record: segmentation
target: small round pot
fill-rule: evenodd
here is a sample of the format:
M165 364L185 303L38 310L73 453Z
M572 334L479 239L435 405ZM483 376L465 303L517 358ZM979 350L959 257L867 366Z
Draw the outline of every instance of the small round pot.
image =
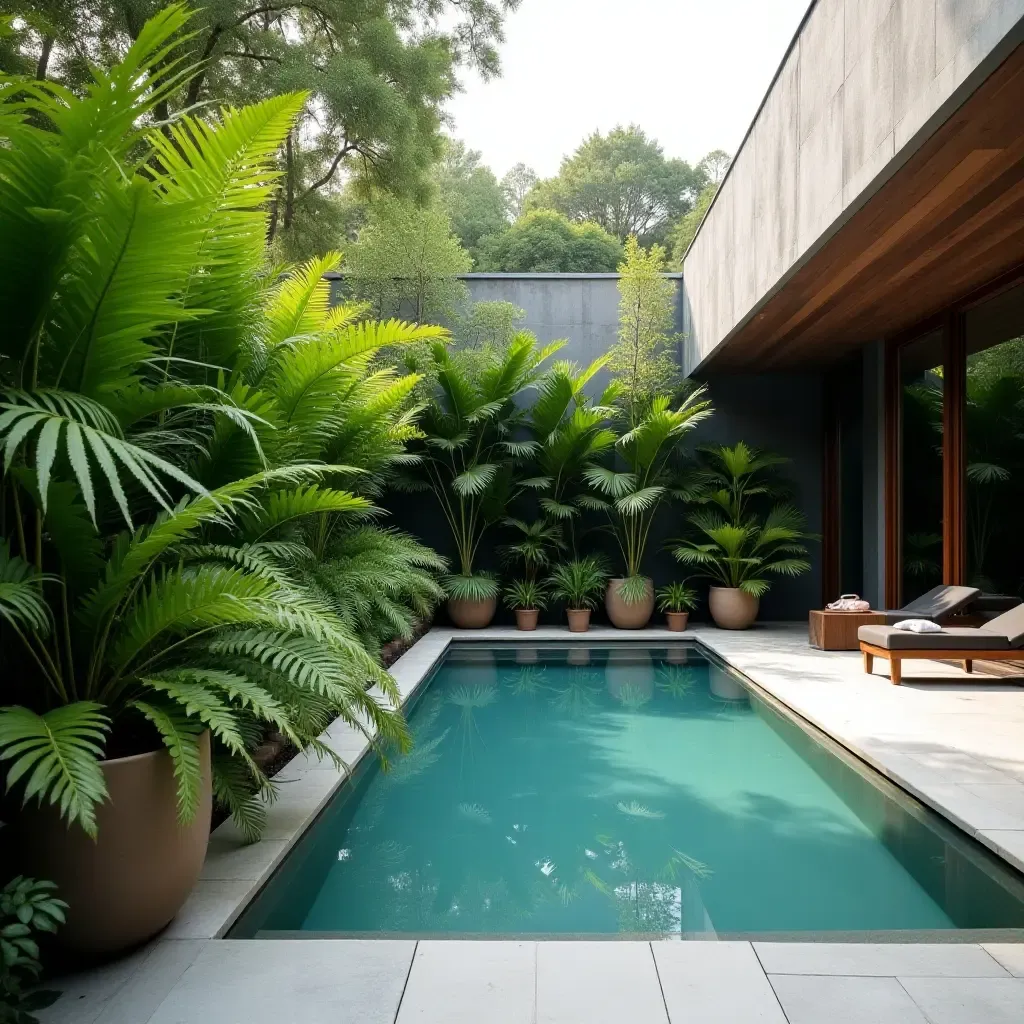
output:
M668 611L665 613L667 630L680 632L685 631L688 621L689 612L685 611Z
M83 954L108 955L137 946L166 927L183 905L199 877L204 862L210 830L212 797L210 737L206 732L199 743L202 780L200 803L191 824L180 826L177 817L177 789L171 756L165 749L101 763L110 798L97 808L98 837L94 840L76 825L69 828L52 806L29 809L18 821L25 863L34 875L55 881L58 895L69 904L67 923L58 932L59 942Z
M523 631L534 631L537 627L539 613L539 609L530 609L520 608L515 610L517 629Z
M495 615L497 604L497 597L475 600L449 599L447 603L448 614L452 622L457 628L468 629L477 629L489 626Z
M633 604L625 603L618 590L625 581L624 577L609 580L605 601L606 610L610 620L615 627L622 629L640 629L646 627L654 610L654 592L652 582L649 578L645 580L645 593L642 600Z
M588 631L589 627L591 611L590 609L567 609L568 627L569 631L576 633Z
M759 608L759 599L737 588L710 587L709 608L713 619L719 628L738 630L746 629L756 620Z

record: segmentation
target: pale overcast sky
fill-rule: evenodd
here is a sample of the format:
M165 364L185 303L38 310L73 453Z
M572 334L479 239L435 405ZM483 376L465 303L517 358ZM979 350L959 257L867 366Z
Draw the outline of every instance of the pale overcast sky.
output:
M486 85L472 75L448 109L454 121L453 134L478 151L499 177L520 159L542 176L556 174L562 156L574 150L588 133L634 122L659 141L667 154L694 162L710 150L721 147L732 154L740 142L810 0L524 0L519 10L507 17L502 77Z

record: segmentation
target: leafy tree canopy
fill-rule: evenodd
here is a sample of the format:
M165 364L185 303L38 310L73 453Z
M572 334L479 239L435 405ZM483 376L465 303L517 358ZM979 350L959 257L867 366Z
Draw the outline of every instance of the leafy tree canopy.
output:
M595 222L622 242L630 235L635 235L644 243L663 240L669 224L689 210L704 184L704 178L683 159L666 159L660 145L635 125L615 128L606 135L595 132L570 156L564 159L557 177L540 181L526 198L526 209L555 209L575 222Z
M501 235L485 240L482 249L480 269L505 272L615 272L622 255L622 248L617 239L598 225L590 223L576 224L554 210L536 210L526 214Z
M371 204L367 222L348 252L348 270L356 294L373 302L376 309L390 313L399 311L419 323L449 320L465 296L465 287L456 276L469 271L472 262L453 233L451 222L445 210L437 203L422 207L407 200L381 195Z
M497 45L502 39L503 17L519 5L520 0L192 0L193 15L168 60L178 59L187 72L153 112L157 118L215 99L237 106L296 89L310 93L301 118L288 137L282 158L286 173L272 211L270 232L298 230L299 221L319 216L318 194L336 189L347 174L399 194L424 199L429 191L430 168L440 154L442 104L458 89L457 71L472 65L486 78L499 73ZM16 32L0 44L0 70L34 73L77 89L87 80L89 62L111 63L122 55L150 17L165 4L158 0L14 0L6 8Z
M701 193L692 209L681 217L668 231L667 241L671 247L672 263L677 269L681 269L685 254L714 198L718 188L718 184L708 184Z
M520 161L504 175L501 181L501 187L505 202L506 214L510 220L515 221L523 214L525 201L528 194L538 182L538 176L532 169Z
M467 149L463 142L456 140L446 140L443 155L433 171L440 199L451 220L454 233L474 260L478 262L480 241L483 237L499 233L507 226L504 194L493 172L481 162L481 153Z

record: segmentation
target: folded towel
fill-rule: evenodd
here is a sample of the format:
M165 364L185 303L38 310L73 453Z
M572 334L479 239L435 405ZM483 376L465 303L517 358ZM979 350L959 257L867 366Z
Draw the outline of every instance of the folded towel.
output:
M941 626L932 621L924 619L907 619L894 623L894 628L917 633L939 633L943 631Z

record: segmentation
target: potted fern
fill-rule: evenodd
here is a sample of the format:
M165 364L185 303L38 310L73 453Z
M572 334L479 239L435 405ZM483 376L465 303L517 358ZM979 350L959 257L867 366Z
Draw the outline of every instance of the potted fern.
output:
M153 126L152 111L177 81L168 54L191 15L172 5L147 22L119 66L100 73L81 98L15 81L0 134L0 240L6 264L0 288L9 317L0 362L0 435L5 473L0 490L0 642L6 663L0 687L0 767L13 800L25 804L12 823L15 850L57 885L69 908L62 940L97 953L134 946L165 926L183 903L204 862L213 793L249 835L257 835L271 785L249 754L254 738L274 727L299 748L332 755L317 737L338 714L376 736L374 743L408 743L396 687L331 606L280 566L300 545L280 532L313 518L329 533L339 520L373 513L369 498L325 484L352 467L333 467L323 439L341 415L335 367L364 367L381 345L443 334L438 328L354 324L329 311L318 264L278 285L261 325L266 207L272 193L276 152L306 98L294 93L213 118ZM208 369L211 358L236 369L228 381ZM63 197L60 218L40 204L53 194Z
M687 625L689 613L695 608L697 600L697 591L684 581L671 583L659 589L657 593L659 610L665 613L667 628L672 631L684 631Z
M410 489L425 487L433 492L452 534L456 571L445 579L449 618L459 628L483 628L492 621L501 589L494 574L479 569L476 556L486 531L505 517L506 510L523 491L544 489L548 482L539 478L528 478L518 471L520 462L534 451L532 443L515 440L515 433L525 418L515 399L542 376L542 364L564 343L556 342L539 349L532 334L519 331L503 350L490 349L474 353L473 360L451 352L440 340L431 346L432 376L437 380L421 420L422 439L418 456L422 477L405 481Z
M583 474L595 493L586 502L588 507L603 510L621 552L623 573L608 582L605 604L610 619L617 628L639 629L647 625L654 608L654 593L651 579L643 574L643 563L652 523L660 505L672 495L672 477L668 463L680 440L711 414L710 402L704 399L703 388L692 391L674 410L668 397L656 397L631 428L618 438L614 449L625 465L624 469L613 466L591 466Z
M694 536L677 542L672 553L682 564L698 569L714 581L709 594L709 608L716 625L729 629L746 629L757 619L760 598L771 588L770 576L796 576L810 570L806 542L814 537L805 532L805 517L789 501L781 500L787 491L772 479L772 469L787 460L781 456L757 451L740 442L732 447L721 445L701 448L706 482L694 498L702 507L688 517Z
M556 566L550 578L550 592L553 597L565 603L569 632L586 632L589 628L591 611L597 606L597 599L605 588L607 573L600 561L594 556L570 561Z
M505 603L515 614L518 629L524 631L532 631L536 629L540 610L546 606L546 594L542 584L531 580L513 581L505 590Z

